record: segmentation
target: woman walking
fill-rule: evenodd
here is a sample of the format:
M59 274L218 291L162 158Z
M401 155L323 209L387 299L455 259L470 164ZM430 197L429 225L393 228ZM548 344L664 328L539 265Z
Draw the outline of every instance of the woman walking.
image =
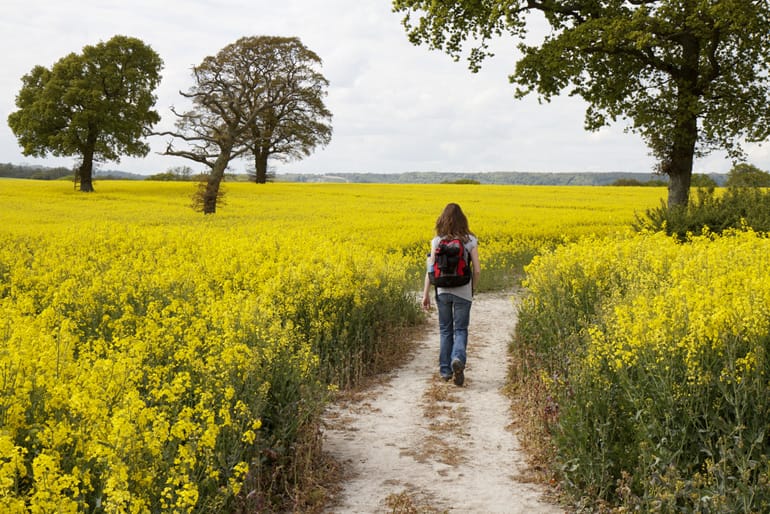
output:
M464 382L464 373L466 362L466 352L470 311L474 292L478 282L480 271L477 237L470 231L467 218L458 204L449 203L438 218L435 227L436 236L431 240L431 252L428 258L428 272L425 277L422 305L425 310L431 309L431 296L430 291L432 282L437 282L436 293L440 332L439 371L441 377L446 380L453 379L455 385L462 386ZM460 266L466 268L456 273L464 272L471 280L462 285L444 286L436 276L440 273L438 269L437 250L440 257L444 247L452 244L460 247L462 260Z

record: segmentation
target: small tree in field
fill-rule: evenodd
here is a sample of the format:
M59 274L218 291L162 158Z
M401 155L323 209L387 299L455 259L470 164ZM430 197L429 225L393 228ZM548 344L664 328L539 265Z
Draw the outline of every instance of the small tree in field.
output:
M161 118L153 109L156 99L153 92L160 82L161 59L157 53L138 39L116 35L108 41L83 48L82 54L70 54L59 60L49 69L38 65L22 78L22 87L16 99L18 110L8 116L8 123L23 149L24 155L44 156L50 153L57 156L78 156L81 162L76 172L80 179L81 191L93 192L93 161L119 161L120 155L143 156L149 152L149 146L142 140L149 130Z
M160 132L173 138L168 144L165 154L183 157L205 165L210 169L206 182L200 190L197 203L205 214L215 213L225 171L232 160L250 155L254 156L257 182L264 182L267 175L267 159L272 156L287 159L309 154L315 146L328 143L332 129L326 124L331 115L322 102L327 81L312 68L321 61L296 38L262 37L245 37L224 48L215 56L206 57L201 64L193 69L195 84L189 91L180 93L193 102L192 110L184 113L173 112L178 118L175 132ZM174 138L186 144L186 149L175 149Z
M586 129L596 130L620 118L630 122L630 130L640 134L659 161L659 170L670 176L668 206L687 205L694 159L716 149L725 149L734 159L744 158L741 141L764 141L770 134L770 29L770 3L766 0L451 0L393 0L394 10L406 13L404 20L411 42L446 51L458 59L469 40L471 70L477 70L488 53L487 40L505 33L524 39L531 12L542 14L551 28L539 46L519 45L522 55L510 80L518 85L517 97L533 92L546 101L566 90L588 102L585 120Z
M692 175L691 183L691 187L712 190L717 187L716 181L708 175L696 173Z
M726 186L731 187L770 187L770 173L761 170L757 167L753 165L745 163L741 163L733 167L728 174Z

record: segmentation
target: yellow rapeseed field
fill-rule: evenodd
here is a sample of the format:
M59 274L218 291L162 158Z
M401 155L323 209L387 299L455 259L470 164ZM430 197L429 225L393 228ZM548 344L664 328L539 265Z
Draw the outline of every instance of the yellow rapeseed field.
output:
M420 273L436 217L448 201L461 203L480 242L485 289L499 287L536 254L585 235L624 235L635 212L657 205L666 192L656 188L524 187L459 185L227 184L225 202L214 216L203 216L189 208L194 185L186 183L99 181L93 194L75 192L71 183L0 180L0 508L4 512L226 512L250 492L267 502L291 480L285 464L316 423L329 387L351 385L390 350L387 335L391 329L420 320L414 292L421 286Z
M557 460L564 484L576 494L597 497L618 506L618 512L767 512L770 507L770 397L770 237L748 230L693 237L683 244L661 233L624 238L591 237L536 257L528 269L526 284L530 293L521 308L517 330L517 352L531 360L548 412L548 428L555 437Z

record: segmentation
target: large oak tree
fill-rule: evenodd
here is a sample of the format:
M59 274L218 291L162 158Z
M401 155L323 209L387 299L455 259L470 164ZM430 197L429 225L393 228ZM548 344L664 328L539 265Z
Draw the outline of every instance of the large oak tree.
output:
M404 22L411 41L442 50L459 59L468 45L471 70L477 70L488 54L488 41L507 33L519 38L522 56L509 80L517 85L518 98L533 92L545 101L565 91L587 100L585 126L592 131L620 119L627 120L630 130L641 135L659 162L659 169L669 175L669 206L687 205L694 158L721 148L736 160L744 157L741 143L764 141L770 134L770 3L766 0L454 0L438 2L430 0L393 0L394 11L405 13ZM532 13L543 14L551 30L537 46L523 42Z
M268 160L273 159L285 162L309 156L318 146L324 146L330 142L332 133L330 122L332 115L323 102L329 82L316 68L322 64L321 59L295 38L265 37L253 37L240 40L240 55L252 63L252 73L260 78L259 101L264 107L251 127L249 137L250 152L254 159L256 183L266 183Z
M138 39L119 35L106 42L84 47L81 54L72 53L57 61L50 69L38 65L22 78L23 85L16 99L18 110L8 116L8 123L22 147L24 155L44 156L50 153L57 156L79 156L81 161L77 172L82 192L93 192L93 161L119 161L121 155L144 156L150 151L144 139L150 128L161 119L153 109L156 99L154 92L161 79L162 60L153 49Z
M232 160L250 156L255 160L257 182L265 182L268 158L293 159L308 155L318 146L327 144L331 138L330 113L323 102L328 82L316 69L322 60L300 42L299 38L257 36L242 38L221 50L217 55L206 57L201 64L193 69L194 84L189 91L179 93L192 101L192 109L183 113L172 110L177 117L176 130L158 133L173 137L164 154L182 157L206 165L210 171L198 198L201 210L207 215L215 212L225 171ZM182 141L184 148L175 148L175 140Z

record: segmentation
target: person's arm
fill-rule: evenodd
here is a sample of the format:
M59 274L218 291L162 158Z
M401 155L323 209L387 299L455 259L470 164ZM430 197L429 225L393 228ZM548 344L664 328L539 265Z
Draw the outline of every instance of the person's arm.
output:
M472 272L472 291L474 295L475 293L479 282L480 272L480 264L478 252L478 247L473 247L470 253L471 260L473 269Z
M422 306L425 311L430 310L431 306L430 292L431 286L429 275L433 265L433 247L431 244L431 252L428 256L426 260L426 271L424 279L423 293Z
M422 308L427 311L430 310L431 306L430 291L431 286L429 278L427 271L425 274L424 283L422 304Z

